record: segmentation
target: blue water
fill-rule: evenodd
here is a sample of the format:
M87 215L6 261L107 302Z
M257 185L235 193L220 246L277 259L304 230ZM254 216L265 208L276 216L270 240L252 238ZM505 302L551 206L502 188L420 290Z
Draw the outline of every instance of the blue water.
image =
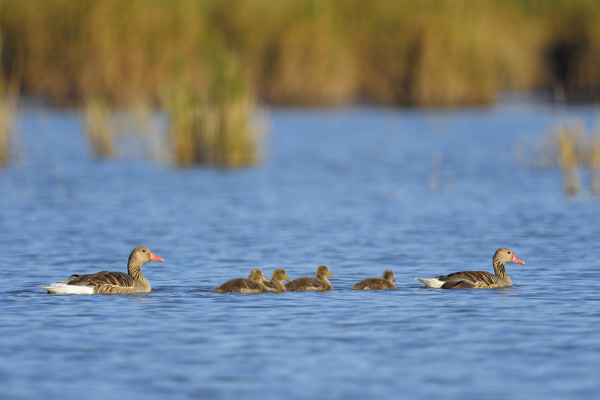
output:
M491 108L422 111L366 108L324 110L270 110L266 160L257 167L239 170L208 168L181 169L143 156L148 148L107 161L90 158L77 112L23 108L17 114L18 139L12 165L0 172L0 398L5 399L156 399L175 398L254 399L262 398L317 399L411 398L420 399L594 399L600 390L600 199L590 195L586 180L581 195L565 198L558 170L526 167L517 162L512 148L524 138L534 143L562 118L575 118L593 128L600 108L572 107L559 111L548 105L507 103ZM48 295L37 287L77 274L104 270L125 271L129 251L142 244L166 260L145 265L144 273L154 290L141 295ZM216 286L260 266L269 277L275 268L285 268L291 278L312 274L323 263L335 274L333 292L250 295L209 293ZM466 269L492 270L491 259L497 247L510 247L527 265L506 264L515 286L500 290L427 290L413 277L428 277ZM391 268L397 280L398 291L362 292L349 290L357 280L378 275Z

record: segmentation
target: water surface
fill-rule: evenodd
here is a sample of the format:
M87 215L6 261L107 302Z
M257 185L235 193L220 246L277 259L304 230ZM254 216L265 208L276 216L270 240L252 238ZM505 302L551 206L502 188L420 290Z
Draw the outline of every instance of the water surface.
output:
M77 112L21 108L18 117L20 151L14 163L0 173L0 310L0 397L4 399L204 398L219 399L291 398L403 398L496 399L500 398L591 399L598 394L600 357L600 201L587 192L573 198L564 197L559 171L523 167L515 159L513 148L523 137L534 143L559 120L558 112L551 106L505 104L494 108L426 111L359 108L328 110L272 110L268 157L261 166L239 170L211 168L180 169L141 157L145 150L108 160L90 158ZM66 278L70 274L124 269L132 247L146 245L166 262L146 264L143 272L154 288L151 293L138 295L52 296L35 287ZM335 275L333 292L250 295L209 293L216 286L259 266L269 276L275 268L284 268L292 278L313 274L319 264L326 264ZM492 270L491 255L500 246L510 247L527 265L506 264L515 286L507 289L445 291L425 289L413 277L428 277L465 269ZM390 268L397 278L397 291L361 292L348 290L360 279L381 274ZM572 107L561 111L560 117L578 118L589 127L596 123L597 107Z

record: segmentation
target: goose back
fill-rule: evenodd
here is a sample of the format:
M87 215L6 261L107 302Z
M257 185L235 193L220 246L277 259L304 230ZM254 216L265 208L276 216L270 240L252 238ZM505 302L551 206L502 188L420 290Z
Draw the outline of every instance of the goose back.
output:
M526 264L515 255L510 249L504 248L499 248L494 254L493 259L494 275L486 271L467 271L457 272L429 279L421 278L414 278L424 283L428 287L446 289L469 288L502 288L512 286L512 281L508 275L505 268L505 263L510 262L520 264Z
M93 288L94 293L99 294L134 293L150 291L150 288L146 288L135 279L129 275L122 272L113 272L103 271L97 273L85 275L71 275L66 283L69 285L85 286Z

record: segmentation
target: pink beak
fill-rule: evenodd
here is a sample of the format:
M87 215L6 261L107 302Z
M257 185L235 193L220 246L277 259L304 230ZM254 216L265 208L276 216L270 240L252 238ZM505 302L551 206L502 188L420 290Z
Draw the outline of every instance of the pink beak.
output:
M516 256L517 255L513 253L513 257L511 262L524 265L526 263L520 259Z
M160 257L155 255L155 254L151 252L150 255L150 261L155 261L164 262L164 259Z

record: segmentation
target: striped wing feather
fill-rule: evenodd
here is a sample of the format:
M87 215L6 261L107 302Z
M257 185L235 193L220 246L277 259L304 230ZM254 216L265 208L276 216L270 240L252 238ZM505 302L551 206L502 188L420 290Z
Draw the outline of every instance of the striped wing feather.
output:
M301 277L290 282L285 285L286 291L324 291L329 290L328 286L325 283L318 279L313 277Z
M464 271L454 273L444 276L437 277L438 280L445 282L442 286L443 289L464 288L471 288L492 287L501 283L497 276L486 271Z
M132 277L125 273L121 272L113 272L103 271L94 274L82 275L71 275L68 281L68 285L89 286L94 287L94 293L106 294L125 293L131 293L136 291L136 282Z

